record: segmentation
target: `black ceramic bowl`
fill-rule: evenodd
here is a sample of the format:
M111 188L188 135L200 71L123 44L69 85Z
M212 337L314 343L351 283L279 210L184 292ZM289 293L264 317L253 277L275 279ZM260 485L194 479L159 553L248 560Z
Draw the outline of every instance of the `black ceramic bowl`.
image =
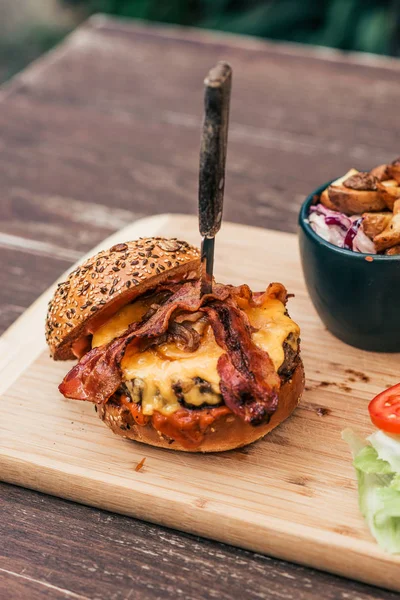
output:
M324 240L315 233L307 221L310 207L315 201L315 196L319 194L332 182L328 182L309 195L301 207L299 218L299 238L302 266L308 291L314 305L321 319L331 333L346 343L365 350L384 352L400 352L400 256L382 256L362 254L339 248Z

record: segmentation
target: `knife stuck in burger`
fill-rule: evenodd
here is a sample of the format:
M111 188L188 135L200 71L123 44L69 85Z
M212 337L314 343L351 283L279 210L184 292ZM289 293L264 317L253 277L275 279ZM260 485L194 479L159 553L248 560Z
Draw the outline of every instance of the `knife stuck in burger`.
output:
M200 230L203 237L202 253L185 241L155 237L120 243L87 260L59 284L49 305L46 323L46 339L54 360L79 359L78 363L67 373L58 390L67 398L92 402L102 420L118 435L154 446L190 452L217 452L244 446L262 437L289 416L297 406L304 388L304 374L299 345L299 327L289 316L286 306L288 294L282 284L272 282L264 292L252 292L246 284L237 287L216 283L212 276L214 237L221 226L231 70L227 63L218 63L205 80L205 114L200 159L199 212Z

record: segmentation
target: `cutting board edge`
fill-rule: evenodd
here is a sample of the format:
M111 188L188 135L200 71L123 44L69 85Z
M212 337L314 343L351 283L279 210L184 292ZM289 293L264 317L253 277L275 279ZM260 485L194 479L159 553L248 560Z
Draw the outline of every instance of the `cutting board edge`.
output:
M30 489L81 504L135 518L180 531L210 539L291 562L353 579L372 585L400 592L400 580L398 576L400 565L400 558L394 562L393 556L382 552L374 542L359 541L330 532L326 532L302 525L291 525L291 530L287 533L287 523L275 516L263 527L259 521L248 519L246 525L246 539L243 539L243 518L229 516L220 511L214 511L192 505L188 511L188 504L181 500L151 495L151 484L140 484L135 490L134 502L129 506L122 506L117 503L111 508L109 500L111 496L122 497L123 486L115 487L112 482L97 481L92 478L90 487L82 485L85 476L75 473L64 473L50 466L37 465L19 458L0 455L0 464L2 468L2 480L7 483ZM346 561L341 561L335 553L329 552L333 541L336 550L344 549L347 554ZM177 509L185 516L186 522L177 527L175 514ZM152 497L152 514L141 508ZM108 489L107 494L108 505L102 503L101 498L105 485ZM296 543L301 544L301 559L297 556ZM55 483L54 474L58 474L57 489ZM202 519L205 512L209 518ZM61 496L59 486L63 486ZM296 534L301 534L300 540Z

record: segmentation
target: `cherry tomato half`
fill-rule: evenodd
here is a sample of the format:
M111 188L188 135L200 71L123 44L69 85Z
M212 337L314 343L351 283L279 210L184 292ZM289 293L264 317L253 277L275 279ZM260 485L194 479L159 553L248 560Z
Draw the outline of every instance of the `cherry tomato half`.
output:
M374 425L383 431L396 434L400 434L400 383L390 388L389 388L378 395L370 402L368 408L371 420Z

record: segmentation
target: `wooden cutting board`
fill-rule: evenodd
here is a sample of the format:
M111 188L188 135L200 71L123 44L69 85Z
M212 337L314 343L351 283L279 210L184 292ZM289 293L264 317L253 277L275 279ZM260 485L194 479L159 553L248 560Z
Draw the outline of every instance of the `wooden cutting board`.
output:
M344 428L351 427L364 436L372 431L366 406L372 396L387 386L399 382L399 355L367 353L343 344L326 331L316 314L306 293L299 260L296 235L225 223L217 239L216 274L218 280L233 284L248 283L254 290L263 290L270 281L282 281L296 296L289 304L291 315L302 327L302 351L306 372L306 390L300 406L292 417L261 441L244 449L213 455L194 455L157 449L115 437L98 419L91 404L63 399L56 387L72 363L54 363L48 357L43 334L46 305L52 290L45 293L0 339L0 478L5 481L90 505L132 516L396 590L400 590L400 558L383 553L371 537L358 511L356 484L349 450L340 435ZM120 241L154 235L177 236L198 244L197 222L194 217L161 215L139 221L107 239L91 253ZM141 471L134 471L141 458L147 459Z

